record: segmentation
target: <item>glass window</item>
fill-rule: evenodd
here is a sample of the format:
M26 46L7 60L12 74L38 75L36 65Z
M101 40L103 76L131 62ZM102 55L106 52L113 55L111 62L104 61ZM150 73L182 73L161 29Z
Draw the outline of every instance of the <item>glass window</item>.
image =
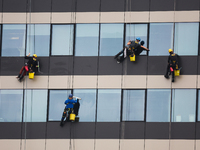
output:
M173 49L173 23L150 23L150 28L149 45L149 49L151 50L148 55L155 56L169 55L168 50L169 48Z
M170 122L170 112L171 94L171 90L169 89L151 89L147 90L147 108L146 121L149 122Z
M21 122L22 120L22 113L23 95L23 90L0 90L0 95L1 93L0 100L0 122Z
M123 38L124 24L101 24L100 31L100 56L113 56L117 54L123 47Z
M76 27L76 34L75 51L75 55L78 56L98 56L98 50L99 32L99 24L77 24Z
M174 47L175 53L176 53L180 55L198 55L198 45L199 27L199 23L175 23L175 36Z
M195 122L196 115L196 90L194 89L175 89L173 90L172 105L172 122Z
M144 121L144 114L145 98L145 90L124 90L123 93L123 116L122 120L125 121Z
M33 54L37 54L37 56L49 56L49 52L50 38L50 24L30 24L28 25L27 26L27 41L26 52L26 56L29 53Z
M98 95L97 112L97 121L100 122L119 122L120 120L120 116L121 98L121 90L117 89L102 89L98 90Z
M134 41L132 40L136 40L137 37L140 37L145 43L143 46L147 47L147 28L148 30L147 26L148 28L147 24L126 24L126 39L125 43L126 41L125 45L127 44L129 40ZM146 51L144 51L140 54L146 54Z
M95 122L96 108L96 89L89 89L85 90L81 89L75 89L74 92L74 96L80 97L82 99L78 102L80 102L79 115L77 116L81 117L79 119L80 122Z
M2 51L1 56L24 56L25 54L25 45L26 29L26 25L24 24L11 24L13 25L4 24L2 30Z
M73 41L74 29L74 25L52 25L52 46L51 55L73 55Z
M65 106L64 102L68 99L68 96L71 92L71 90L50 90L49 99L49 115L48 120L51 121L60 121L62 117L62 116Z
M25 90L24 97L24 122L46 122L47 112L47 90Z

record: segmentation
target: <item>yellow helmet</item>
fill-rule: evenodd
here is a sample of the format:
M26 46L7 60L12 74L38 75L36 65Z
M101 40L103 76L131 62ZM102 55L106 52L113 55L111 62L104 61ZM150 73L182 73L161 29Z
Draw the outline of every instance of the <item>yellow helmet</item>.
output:
M174 51L171 49L168 50L169 53Z
M33 57L37 57L37 55L35 54L33 54Z

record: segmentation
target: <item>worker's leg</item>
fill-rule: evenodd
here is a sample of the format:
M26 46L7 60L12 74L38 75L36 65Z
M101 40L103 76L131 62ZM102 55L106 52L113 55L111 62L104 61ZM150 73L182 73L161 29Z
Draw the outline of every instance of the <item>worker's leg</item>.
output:
M67 114L67 109L65 108L63 112L62 119L61 119L63 122Z
M21 78L20 77L24 69L24 66L23 66L20 71L18 76L17 77L17 78Z
M165 76L164 74L165 78L167 78L168 80L169 77L170 65L168 64L166 72Z
M66 121L70 122L70 115L73 111L73 108L69 108L68 110L68 114L66 120Z
M125 58L123 57L125 56L119 56L117 59L117 63L119 63L123 62Z
M123 52L123 51L122 49L119 53L114 56L114 59L117 59Z
M65 108L61 119L60 126L63 126L64 124L64 120L67 114L67 109Z
M174 82L175 74L174 76L174 71L176 68L176 66L175 65L171 67L173 68L172 75L172 82Z

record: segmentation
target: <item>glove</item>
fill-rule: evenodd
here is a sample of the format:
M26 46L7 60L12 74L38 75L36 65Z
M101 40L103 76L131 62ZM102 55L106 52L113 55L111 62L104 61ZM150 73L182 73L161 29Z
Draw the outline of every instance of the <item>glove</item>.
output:
M74 96L73 95L73 99L77 99L81 100L81 98Z
M78 97L77 97L76 98L80 100L82 99Z

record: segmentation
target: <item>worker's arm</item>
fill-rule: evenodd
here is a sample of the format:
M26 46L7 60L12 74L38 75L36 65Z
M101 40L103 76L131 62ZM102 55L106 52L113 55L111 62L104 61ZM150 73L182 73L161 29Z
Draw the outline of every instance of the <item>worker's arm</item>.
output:
M64 104L68 105L68 101L67 99L64 103Z
M30 57L29 58L30 54L30 52L26 57L25 55L25 59L29 59Z
M149 51L149 49L141 45L141 46L144 50Z

